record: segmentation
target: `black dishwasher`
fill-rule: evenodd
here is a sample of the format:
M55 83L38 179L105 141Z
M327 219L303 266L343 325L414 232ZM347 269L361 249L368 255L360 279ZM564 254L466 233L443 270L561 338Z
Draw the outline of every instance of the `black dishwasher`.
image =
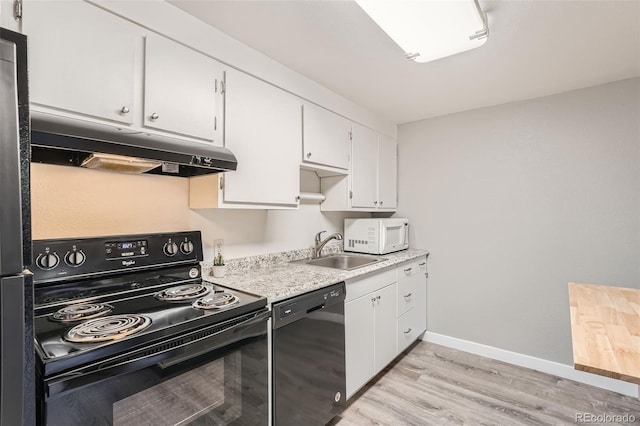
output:
M345 284L344 282L278 303L273 306L274 319L273 324L274 426L303 425L307 426L324 425L330 421L345 405L346 384L345 379L345 340L344 317Z

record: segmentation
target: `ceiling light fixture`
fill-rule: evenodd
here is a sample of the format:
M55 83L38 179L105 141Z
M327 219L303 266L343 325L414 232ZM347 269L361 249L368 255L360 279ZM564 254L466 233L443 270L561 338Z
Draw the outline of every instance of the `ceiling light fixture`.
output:
M360 7L404 50L406 58L418 62L426 62L449 56L479 47L485 43L489 32L486 14L482 10L478 0L356 0Z

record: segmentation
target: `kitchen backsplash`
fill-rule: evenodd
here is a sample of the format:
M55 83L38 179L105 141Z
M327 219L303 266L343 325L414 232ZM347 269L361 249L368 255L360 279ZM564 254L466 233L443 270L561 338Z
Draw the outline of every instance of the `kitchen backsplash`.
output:
M51 165L32 164L32 184L33 238L40 239L201 230L203 238L204 260L211 261L214 255L213 242L218 239L224 239L223 253L228 264L237 258L261 258L261 254L278 252L295 253L299 247L307 247L301 257L310 257L315 233L326 230L328 234L343 231L344 217L370 216L368 213L340 212L321 212L318 204L302 204L296 210L257 210L212 209L192 210L188 207L188 180L181 178L150 175L130 175ZM301 171L301 190L309 192L319 192L319 180L315 173Z
M301 249L293 250L257 255L237 258L225 261L226 269L226 273L243 273L247 272L253 268L258 268L310 258L313 253L313 248L305 248ZM323 255L331 254L344 251L342 241L331 241L322 250ZM211 261L202 262L202 271L203 277L210 276L212 272L213 262Z

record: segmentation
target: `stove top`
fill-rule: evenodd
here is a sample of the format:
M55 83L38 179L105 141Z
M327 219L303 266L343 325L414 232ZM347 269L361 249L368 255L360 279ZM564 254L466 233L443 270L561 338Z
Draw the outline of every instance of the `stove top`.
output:
M89 343L110 341L114 341L143 330L150 326L152 321L149 317L143 315L131 314L121 314L119 315L113 315L81 321L80 323L64 333L63 337L67 342L84 343Z
M165 290L162 290L155 294L155 298L159 300L173 302L181 302L198 299L209 294L211 290L208 286L201 284L187 284L183 285L171 287Z
M46 377L184 333L223 322L266 308L266 298L216 285L202 280L199 262L189 262L184 265L150 267L128 273L83 273L66 279L44 280L36 281L35 291L34 328L36 347L42 374ZM37 248L42 245L37 240L33 246Z

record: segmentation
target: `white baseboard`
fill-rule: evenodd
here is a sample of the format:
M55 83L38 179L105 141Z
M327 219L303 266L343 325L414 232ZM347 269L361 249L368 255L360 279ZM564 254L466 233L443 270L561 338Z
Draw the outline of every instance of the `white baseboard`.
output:
M635 384L577 370L571 366L493 347L427 331L423 336L422 340L470 353L516 365L594 386L637 398L640 394L640 387Z

